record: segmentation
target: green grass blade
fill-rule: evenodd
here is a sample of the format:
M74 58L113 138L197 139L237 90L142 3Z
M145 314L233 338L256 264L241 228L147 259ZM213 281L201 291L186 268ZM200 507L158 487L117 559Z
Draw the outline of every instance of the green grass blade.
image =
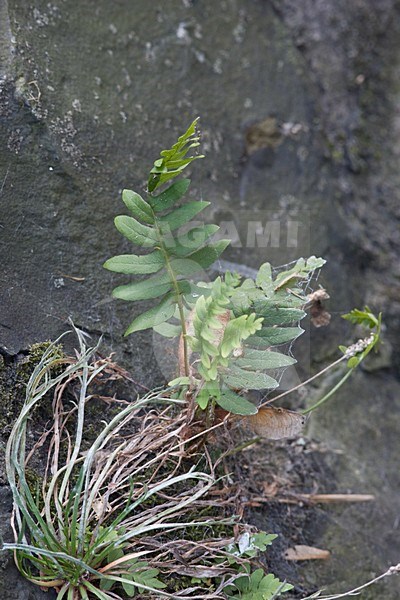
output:
M89 591L97 598L100 600L115 600L115 595L111 596L109 595L105 592L101 590L88 581L85 581L84 585L85 585L88 590Z
M7 543L3 543L1 549L4 550L21 550L21 551L48 557L55 561L62 559L69 563L77 566L84 571L87 571L92 574L98 576L102 576L99 572L81 560L64 552L58 552L36 547L28 544Z
M57 595L56 600L63 600L65 597L65 595L68 591L69 587L69 583L68 582L63 585Z

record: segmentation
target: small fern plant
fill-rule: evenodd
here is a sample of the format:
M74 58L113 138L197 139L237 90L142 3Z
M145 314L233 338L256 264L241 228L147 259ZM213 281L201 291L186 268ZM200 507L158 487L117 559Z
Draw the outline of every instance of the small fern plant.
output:
M179 364L179 377L170 382L203 410L218 405L229 412L242 415L256 414L257 408L242 395L245 390L273 389L279 385L272 373L296 362L292 357L272 349L295 339L304 331L297 325L305 315L303 308L307 301L304 285L315 270L321 268L325 261L319 258L299 259L293 267L274 276L271 264L263 263L255 280L228 273L212 282L195 282L190 278L211 266L231 242L227 239L212 241L219 226L193 221L210 203L198 200L182 201L190 186L190 179L181 178L171 184L171 180L180 176L185 168L203 156L195 153L199 145L198 122L197 118L170 149L163 150L150 172L144 197L131 190L123 190L122 199L131 215L116 216L115 226L122 235L135 245L147 250L142 254L126 254L113 257L103 264L106 269L127 275L147 277L114 288L113 297L127 301L156 300L155 306L136 316L127 329L125 335L149 328L166 337L180 337Z
M196 287L188 278L198 271L210 267L229 243L229 239L212 243L208 240L219 228L214 225L205 225L189 227L185 233L175 233L206 208L210 203L201 201L188 202L176 208L176 204L185 196L191 181L186 178L179 180L157 195L156 193L160 186L181 174L184 169L201 156L189 154L200 144L195 121L170 149L162 151L160 159L156 160L148 178L146 198L144 199L137 193L130 190L123 190L122 199L132 216L118 216L115 220L115 226L121 234L136 245L152 249L149 253L142 255L133 254L116 256L107 261L103 266L109 270L130 275L151 275L146 279L114 288L113 297L128 301L135 301L159 298L159 302L151 309L139 315L127 328L125 335L149 328L154 328L169 321L177 312L179 316L179 331L172 328L172 335L182 335L186 360L186 371L189 372L187 357L186 307L193 304Z

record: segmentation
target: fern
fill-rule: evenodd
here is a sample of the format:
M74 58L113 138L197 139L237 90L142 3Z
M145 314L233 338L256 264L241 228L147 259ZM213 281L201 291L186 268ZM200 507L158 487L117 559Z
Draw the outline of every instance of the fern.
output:
M261 266L255 281L247 279L241 283L238 277L227 273L224 281L219 278L209 286L210 293L208 297L201 296L195 305L193 323L194 335L189 339L192 349L200 357L194 362L195 372L202 378L194 383L195 393L198 404L204 410L211 400L230 412L244 415L253 414L258 410L236 390L256 390L275 389L278 385L276 379L264 371L287 368L297 362L293 358L277 351L271 351L271 346L290 342L303 332L300 327L285 327L301 320L306 315L302 309L308 298L300 287L313 271L325 262L312 256L308 261L301 259L289 270L280 272L274 279L271 266L267 263ZM292 289L285 286L294 284Z
M302 332L297 323L306 315L303 309L308 300L302 288L313 272L326 262L312 256L308 260L300 259L289 269L280 272L274 277L270 263L261 266L255 280L249 278L244 280L229 273L210 284L202 283L194 284L191 279L194 274L211 266L229 244L229 240L209 241L218 228L214 225L195 225L191 221L208 206L208 202L199 201L181 202L190 185L190 179L180 179L157 194L158 188L182 174L183 170L202 155L190 154L199 144L196 119L170 149L162 151L150 172L148 180L148 190L145 198L130 190L123 190L122 199L131 216L124 215L116 217L115 226L122 235L135 245L148 251L143 254L129 254L116 256L105 262L104 267L115 272L136 276L148 276L117 287L113 291L114 297L127 301L156 300L155 305L135 318L127 328L125 335L150 328L167 337L181 336L183 351L183 376L170 383L182 387L187 386L201 408L205 409L211 401L232 412L244 415L257 413L257 408L241 395L241 391L272 389L278 386L276 379L266 372L287 367L295 362L291 357L270 349L295 340ZM189 344L193 359L190 366ZM186 233L182 233L181 227L187 227Z
M116 574L123 579L122 586L126 595L130 598L134 597L137 593L141 591L141 585L155 589L163 589L167 585L158 579L159 570L155 568L149 568L148 562L138 560L134 558L120 563L122 567ZM125 556L122 548L117 548L108 553L108 562L111 563ZM100 584L101 591L109 591L115 584L115 580L111 579L103 579Z
M193 325L194 331L194 335L188 339L193 351L200 353L200 364L198 371L205 381L211 381L216 379L219 364L224 365L225 360L219 348L231 318L230 310L227 307L230 301L229 298L233 293L235 285L238 285L239 280L230 282L224 281L219 276L210 286L210 294L207 299L203 295L197 300L194 311Z
M272 574L265 574L263 570L259 568L251 572L249 563L244 565L237 562L237 557L256 557L260 551L264 551L278 536L274 534L267 534L260 530L257 534L250 535L249 533L245 532L241 535L237 543L233 543L226 551L232 556L227 559L233 567L237 566L240 574L234 581L226 586L224 590L228 599L233 600L273 600L284 593L293 589L292 585L281 581Z
M289 591L294 587L290 584L282 583L272 574L265 575L264 570L260 568L248 575L243 575L235 579L233 584L236 589L234 593L228 594L227 597L230 600L272 600L278 597L282 593Z
M104 262L104 267L112 271L129 275L151 275L146 279L132 282L113 289L113 297L128 301L158 299L158 304L135 318L126 330L125 335L138 331L159 326L169 320L177 310L180 322L180 329L185 336L185 301L190 304L193 300L192 295L197 288L188 280L188 276L207 268L216 260L229 243L229 240L222 240L212 243L207 241L219 228L213 225L190 226L191 220L208 206L209 202L195 201L176 206L188 190L190 183L190 179L181 179L157 195L152 193L162 184L180 174L194 160L201 156L187 156L188 151L198 145L198 137L196 133L196 120L171 148L160 153L162 158L155 162L148 181L148 192L145 199L132 190L123 190L122 199L132 216L121 215L115 218L115 225L119 232L131 242L143 248L150 249L149 253L141 255L133 254L116 256ZM186 224L190 227L186 233L174 233Z
M303 319L306 314L303 308L307 303L307 296L303 289L304 285L312 275L315 270L321 268L326 260L312 256L308 259L299 259L291 269L279 272L274 279L270 263L265 263L260 267L255 281L249 278L244 280L241 286L237 287L232 298L232 306L235 317L253 310L259 317L263 317L263 327L253 336L247 340L246 345L254 348L265 349L287 343L296 339L304 332L298 325L292 326ZM275 368L273 365L265 368Z
M294 358L271 348L291 342L304 332L297 323L306 316L303 308L307 301L307 297L302 287L316 269L321 268L325 261L311 256L308 260L299 259L291 269L282 271L274 278L270 263L261 265L255 281L247 278L240 286L236 287L231 299L231 307L236 319L249 314L255 314L258 319L262 319L262 325L255 333L244 340L240 350L232 354L227 368L222 375L223 382L228 388L261 390L277 388L278 384L274 377L264 372L289 367L297 362ZM229 391L224 408L233 412L229 407L229 402L233 402L233 392Z
M224 373L227 369L230 357L246 338L255 333L262 326L262 319L256 319L255 313L234 318L229 308L230 298L240 281L238 277L233 276L227 273L225 282L219 276L210 286L210 294L207 298L203 295L197 300L194 310L193 325L194 335L189 337L189 343L193 351L199 354L197 372L201 377L196 396L200 408L205 409L211 399L224 408L228 403L230 412L242 414L254 414L257 410L250 402L230 391L229 387L223 385L224 379Z

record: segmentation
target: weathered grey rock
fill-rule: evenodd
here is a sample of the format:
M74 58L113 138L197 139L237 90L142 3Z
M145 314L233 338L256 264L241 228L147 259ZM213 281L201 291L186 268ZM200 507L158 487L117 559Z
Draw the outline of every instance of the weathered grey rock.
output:
M34 8L21 2L9 2L9 17L17 51L2 93L2 152L1 156L2 206L9 209L2 231L2 250L8 258L3 272L1 345L13 353L44 335L52 337L64 329L67 317L71 315L77 324L91 331L104 333L108 341L124 347L142 382L151 382L156 375L144 373L139 364L149 365L148 334L139 335L122 343L121 334L132 313L140 310L110 300L110 290L121 277L114 277L100 268L105 258L129 248L113 228L112 218L124 209L118 196L122 187L141 188L149 167L163 145L169 143L196 114L202 115L203 149L209 157L195 168L193 192L218 203L216 213L227 209L229 213L247 210L247 220L256 210L262 219L266 209L284 217L287 206L303 219L305 232L301 248L288 248L281 242L278 248L246 251L233 249L230 256L257 265L268 257L277 263L296 258L299 252L310 252L310 205L315 213L319 193L304 178L299 186L298 174L304 169L307 151L315 171L321 166L321 153L308 150L314 143L312 96L318 92L308 80L305 63L270 6L262 4L241 7L229 0L221 8L171 1L165 11L145 2L136 2L134 11L127 5L97 3L94 11L82 6L73 10L61 1L55 3L37 2ZM280 127L284 132L276 149L262 148L250 157L245 156L246 125L262 121L274 112ZM266 159L272 167L263 168Z
M372 493L380 491L380 473L385 475L386 510L352 507L344 512L352 517L329 528L325 545L342 557L317 573L316 587L336 580L346 586L350 569L357 584L388 565L396 540L380 533L394 522L399 484L394 471L399 448L394 419L387 434L388 397L397 398L396 366L399 359L399 220L399 11L398 0L342 0L222 1L217 3L173 0L167 3L97 1L92 3L2 0L0 13L0 254L2 258L0 297L0 343L3 353L15 354L32 342L55 337L66 329L68 317L95 336L103 332L106 346L116 351L141 383L151 385L162 377L152 351L152 336L145 333L122 340L123 329L140 309L110 300L110 290L121 279L100 268L106 258L129 248L112 226L113 217L124 210L119 197L123 186L140 190L153 159L198 113L202 116L203 146L208 158L195 164L192 193L215 203L210 220L235 221L239 240L224 258L254 268L266 259L278 265L310 253L323 255L329 261L322 281L330 291L331 327L314 332L297 346L307 371L310 345L313 360L323 363L351 331L339 314L368 302L376 311L383 310L393 354L384 371L359 374L345 393L357 411L357 427L349 428L344 396L331 404L335 425L324 425L324 417L313 416L313 432L352 457L352 465L368 464L361 480L337 464L338 489ZM245 248L247 221L279 222L281 234L275 247ZM374 465L367 442L369 423L385 438ZM288 221L298 224L298 237L288 242ZM389 586L376 597L394 600L399 596ZM343 525L351 532L351 543L342 543ZM368 517L369 538L364 534Z
M341 217L341 221L330 223L333 246L330 251L332 258L348 271L347 288L353 288L357 298L384 312L386 322L389 326L387 334L394 344L394 365L398 364L400 349L398 339L400 290L399 285L400 212L399 159L399 55L400 3L396 0L359 0L349 3L344 0L336 2L316 1L272 0L273 5L289 28L294 43L306 61L310 78L319 91L314 97L322 135L325 139L325 154L335 175L328 183L331 192L320 202L323 207L332 199ZM348 306L348 300L343 298L342 311Z
M366 374L359 371L315 417L311 417L308 433L312 438L322 440L333 452L328 459L328 464L335 474L338 493L373 493L376 499L372 502L336 505L327 511L326 530L317 543L333 552L331 560L310 569L316 585L321 585L323 581L331 592L347 591L386 571L389 566L398 564L399 549L398 528L400 473L395 461L399 440L400 404L400 384L393 381L384 371L379 374ZM382 598L394 599L399 596L400 580L394 575L362 593L367 600ZM329 383L333 384L340 377L337 373Z

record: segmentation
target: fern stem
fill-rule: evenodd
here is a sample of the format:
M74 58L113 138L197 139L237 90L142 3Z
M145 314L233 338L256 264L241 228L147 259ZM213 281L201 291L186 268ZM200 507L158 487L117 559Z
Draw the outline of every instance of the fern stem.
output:
M182 327L183 350L184 356L184 360L185 376L189 376L190 372L188 355L189 357L188 348L187 337L187 333L184 313L183 306L182 298L178 294L177 299L178 308ZM179 290L178 293L179 294Z
M160 249L163 254L167 271L174 289L181 323L183 344L184 366L185 372L185 376L189 376L190 372L189 363L189 358L187 336L187 332L184 311L184 306L176 277L170 262L170 257L163 241L163 235L159 228L156 217L155 222L160 243Z
M190 371L189 366L188 351L187 334L183 303L176 278L173 270L170 263L168 253L163 249L164 255L166 263L166 267L172 282L176 296L176 299L179 312L182 330L183 348L184 360L185 376L189 376Z
M216 403L215 399L212 398L208 405L206 409L206 429L210 428L214 422L215 414L215 409Z

